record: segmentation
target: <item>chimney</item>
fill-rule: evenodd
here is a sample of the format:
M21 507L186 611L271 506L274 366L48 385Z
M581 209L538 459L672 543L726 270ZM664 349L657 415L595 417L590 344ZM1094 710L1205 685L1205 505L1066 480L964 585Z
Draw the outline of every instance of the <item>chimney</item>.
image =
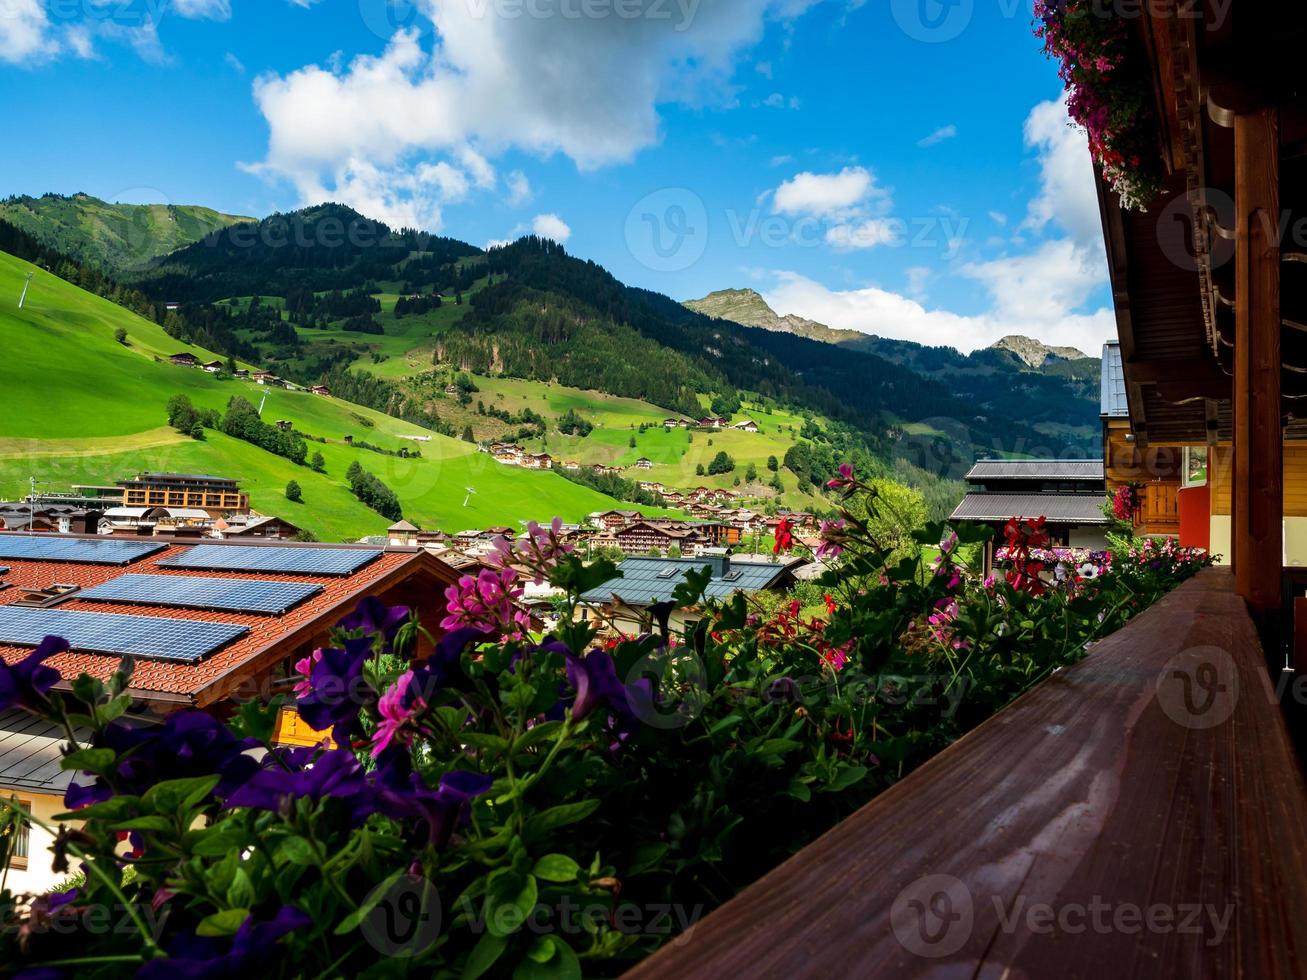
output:
M724 579L730 574L731 566L731 550L727 548L705 548L701 553L711 570L713 579Z

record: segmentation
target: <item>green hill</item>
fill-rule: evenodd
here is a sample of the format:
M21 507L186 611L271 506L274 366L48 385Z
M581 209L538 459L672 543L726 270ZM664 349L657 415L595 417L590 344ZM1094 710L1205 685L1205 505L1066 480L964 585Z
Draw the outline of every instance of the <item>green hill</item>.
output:
M0 386L7 404L0 418L0 496L11 499L26 493L30 477L55 490L73 483L108 484L146 469L211 472L239 479L260 511L279 514L330 541L381 533L389 522L357 501L343 482L346 469L355 460L396 491L408 518L421 526L457 530L560 515L569 520L616 505L614 499L550 474L499 466L472 446L363 407L302 392L256 386L168 364L166 356L186 349L205 360L215 353L176 341L158 326L12 256L0 252L0 331L6 355L0 362ZM220 410L237 393L257 404L266 396L265 421L290 420L298 432L326 440L309 444L327 460L325 476L212 430L202 442L179 435L166 426L165 403L175 394L186 394L198 407ZM418 445L399 436L429 436L420 459L405 459L345 445L346 434L391 451ZM304 504L292 504L283 497L286 483L293 478L303 487ZM15 309L27 273L35 272L24 309ZM124 345L114 339L119 328L128 334Z
M106 202L85 194L67 196L48 194L40 197L18 196L0 201L0 218L22 229L50 247L80 261L99 265L112 275L146 268L154 258L199 241L212 232L251 219L224 214L205 207L189 205L132 205Z

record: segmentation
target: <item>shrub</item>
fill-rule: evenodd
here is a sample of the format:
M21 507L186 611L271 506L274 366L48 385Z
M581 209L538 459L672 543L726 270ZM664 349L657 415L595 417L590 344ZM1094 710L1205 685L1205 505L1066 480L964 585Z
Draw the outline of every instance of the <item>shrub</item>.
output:
M285 496L289 501L299 503L303 501L302 489L296 480L290 480L286 486L285 491Z
M398 971L424 975L563 976L615 976L670 938L672 930L628 927L640 910L660 906L691 910L675 931L743 888L944 747L1208 562L1202 554L1155 541L1076 570L1047 558L1043 521L1010 522L1003 569L987 581L961 561L963 547L989 538L986 529L929 525L913 536L917 549L898 561L869 531L876 491L849 471L837 479L841 516L822 525L818 553L831 564L817 581L778 601L705 600L709 571L692 571L637 636L600 637L598 622L579 620L579 597L618 573L610 560L584 564L561 537L561 521L498 548L492 565L448 588L444 635L418 647L423 624L370 598L341 623L329 646L296 664L296 710L310 729L331 729L334 747L288 748L270 744L280 704L244 703L228 723L196 710L176 712L152 728L129 721L131 662L103 683L83 675L65 692L41 660L66 647L53 640L8 673L0 710L22 708L88 736L68 749L63 768L83 772L65 796L83 826L58 838L57 861L86 868L82 882L29 912L2 894L15 926L0 932L0 958L11 972L33 972L76 951L78 975L212 976L239 966L267 977L362 975L379 969L368 916L415 919L425 899L443 903L436 930L409 945ZM561 590L559 625L548 637L537 636L514 603L528 578L546 579ZM672 607L696 608L696 623L681 634L670 629ZM107 929L86 911L123 909L123 929ZM794 548L794 526L782 519L773 545L779 554ZM8 820L40 820L4 805Z

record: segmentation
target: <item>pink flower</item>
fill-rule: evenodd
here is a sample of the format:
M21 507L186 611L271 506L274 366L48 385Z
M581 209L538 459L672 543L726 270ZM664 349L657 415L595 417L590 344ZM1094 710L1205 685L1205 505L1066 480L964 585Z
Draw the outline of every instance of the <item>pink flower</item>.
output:
M491 564L501 568L508 568L515 564L529 569L533 574L533 581L537 584L543 583L564 557L574 551L574 545L562 540L562 518L555 516L547 529L532 520L527 525L526 534L517 547L502 536L496 538L493 543L496 550L489 559Z
M394 685L381 696L377 705L381 720L372 736L371 754L377 758L394 740L406 746L412 741L413 731L403 731L412 718L426 709L426 703L420 696L412 699L411 703L405 704L406 693L415 676L411 670L400 676Z
M456 583L445 590L448 614L441 622L442 629L449 630L464 627L471 627L486 632L514 633L529 626L529 616L514 604L523 594L523 589L515 584L519 575L514 569L506 568L498 570L484 569L475 577L464 575Z
M835 558L839 556L844 549L844 543L843 532L846 526L846 522L842 518L834 521L822 521L820 528L820 543L815 553L818 559Z
M296 662L294 666L295 672L301 676L295 683L292 690L296 698L308 696L312 689L309 677L313 666L323 657L321 648L315 650L309 655Z
M854 480L854 471L851 463L844 463L839 466L838 471L841 476L829 480L827 484L827 489L838 489L850 485Z

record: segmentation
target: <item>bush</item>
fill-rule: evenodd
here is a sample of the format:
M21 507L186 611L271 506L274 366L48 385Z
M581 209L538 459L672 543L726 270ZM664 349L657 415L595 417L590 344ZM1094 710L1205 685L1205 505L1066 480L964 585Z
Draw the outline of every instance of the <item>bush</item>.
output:
M291 479L286 486L285 491L285 496L290 502L301 503L303 500L302 490L297 481Z
M708 465L707 470L708 475L717 475L732 472L735 468L735 462L733 458L724 451L719 451Z
M378 971L377 949L363 938L370 910L413 916L412 896L437 895L444 905L438 939L411 948L399 971L429 976L602 976L617 976L672 935L628 925L649 907L711 910L1053 671L1084 657L1087 647L1209 562L1200 554L1157 541L1077 567L1047 556L1043 522L1011 522L1002 569L986 581L959 554L990 536L986 529L929 525L912 537L918 547L899 562L872 537L875 490L850 474L838 488L847 506L821 529L827 573L782 601L705 600L709 571L693 571L668 604L697 611L689 634L673 635L663 607L638 637L599 638L597 623L577 617L581 595L616 575L612 562L582 563L554 528L533 527L512 555L449 588L445 637L418 649L419 624L369 598L341 624L330 649L297 663L297 711L308 728L332 731L334 747L286 748L269 744L280 706L246 702L226 723L200 711L178 711L151 728L121 718L130 705L131 661L106 682L84 677L56 692L57 673L38 667L54 645L13 670L0 707L32 709L63 729L88 732L63 763L82 774L66 795L83 826L59 839L60 860L88 869L80 885L0 930L0 960L17 974L77 955L79 974L214 975L237 964L266 977L362 975ZM544 643L512 602L537 575L561 589L559 625ZM106 929L88 909L124 909L123 929ZM782 520L775 549L790 551L793 527ZM130 857L118 839L124 825L131 828Z
M374 475L364 470L356 460L349 467L346 474L347 481L352 491L359 500L375 511L393 521L402 520L402 506L395 492Z

